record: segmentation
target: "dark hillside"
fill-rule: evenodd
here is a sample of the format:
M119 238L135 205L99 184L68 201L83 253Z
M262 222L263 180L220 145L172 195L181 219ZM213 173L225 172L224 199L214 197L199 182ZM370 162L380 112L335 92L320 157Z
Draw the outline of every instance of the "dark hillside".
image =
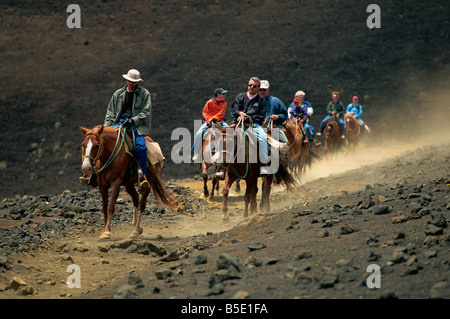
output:
M90 127L103 123L106 107L113 92L125 83L121 76L131 68L140 69L144 81L143 85L153 94L153 138L159 141L167 158L166 178L190 177L200 172L195 164L174 165L170 160L170 152L176 141L169 140L172 130L177 127L187 127L193 134L193 119L200 119L202 107L215 88L220 86L229 90L227 101L230 107L235 94L245 90L248 79L253 75L270 81L272 93L289 105L295 91L302 89L315 108L313 125L317 128L324 115L330 92L338 90L346 106L354 94L359 95L365 112L364 119L372 128L371 143L386 138L401 115L406 120L401 127L415 127L417 122L427 122L428 105L436 106L435 92L448 92L449 38L449 1L380 1L381 15L381 29L369 29L366 24L368 1L165 1L78 1L81 8L81 29L68 29L66 5L49 1L5 1L0 8L0 80L2 91L0 97L1 119L0 195L7 196L22 194L61 193L64 189L81 190L79 183L82 136L77 125Z

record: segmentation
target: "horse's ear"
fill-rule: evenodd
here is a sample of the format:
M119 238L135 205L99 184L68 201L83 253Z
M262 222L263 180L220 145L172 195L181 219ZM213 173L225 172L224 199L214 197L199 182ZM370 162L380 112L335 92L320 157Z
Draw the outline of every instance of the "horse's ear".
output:
M101 125L99 129L98 134L101 135L104 127L104 125Z
M80 129L84 136L85 134L86 136L86 134L88 130L88 129L81 126L79 126Z

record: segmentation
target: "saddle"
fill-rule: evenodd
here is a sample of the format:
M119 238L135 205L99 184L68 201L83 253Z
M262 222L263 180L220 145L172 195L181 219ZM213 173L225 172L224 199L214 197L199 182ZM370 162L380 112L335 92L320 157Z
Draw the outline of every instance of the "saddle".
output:
M150 167L156 169L160 168L162 170L165 164L165 158L162 153L162 151L158 143L154 141L149 137L147 136L145 137L147 149L147 166L152 166ZM132 162L136 165L137 159L136 155L134 134L132 130L127 130L127 132L124 145L125 145L125 151L128 155L134 159L134 160L130 162L130 167Z

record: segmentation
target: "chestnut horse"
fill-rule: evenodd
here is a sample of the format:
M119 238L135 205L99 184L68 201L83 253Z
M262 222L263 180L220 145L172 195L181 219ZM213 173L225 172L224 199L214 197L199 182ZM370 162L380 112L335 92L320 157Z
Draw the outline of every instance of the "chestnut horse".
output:
M359 136L361 132L361 128L358 121L354 116L353 114L346 114L344 115L345 129L345 141L347 149L347 152L352 151L354 151L359 142Z
M302 123L298 123L296 119L292 121L285 121L283 129L288 140L290 146L289 151L289 158L290 166L293 172L298 175L305 169L308 158L310 147L309 143L304 143L305 137L306 139L306 134L303 127L298 126Z
M98 125L92 129L88 129L80 126L79 128L84 135L82 160L83 158L82 170L86 177L96 173L98 187L102 197L102 206L104 218L104 229L101 238L109 238L111 235L111 219L115 210L115 206L119 193L120 187L123 185L130 196L131 196L134 207L133 222L134 230L131 236L133 237L141 235L143 230L140 225L141 217L144 212L150 189L144 190L140 199L134 185L138 182L137 168L130 175L129 167L134 159L126 153L124 145L125 134L125 128L121 126L117 128ZM147 165L147 179L158 202L170 208L175 208L176 206L172 200L160 176L157 168ZM108 192L111 187L111 196L108 202ZM145 139L150 141L149 136Z
M331 155L336 154L337 150L337 147L340 140L340 129L338 123L331 116L330 118L326 123L325 121L324 132L324 141L325 139L324 150L326 154L327 155Z
M259 160L253 160L249 154L250 148L250 143L247 134L242 127L234 125L227 128L223 128L216 126L222 132L223 138L222 148L223 160L226 166L225 183L223 190L223 198L222 221L225 222L229 221L227 202L230 188L235 180L239 178L245 180L246 184L246 190L244 196L245 207L243 217L245 218L257 212L256 198L257 192L257 181L260 176L260 164ZM283 184L291 191L293 190L292 186L296 185L295 180L284 166L279 165L278 170L275 174L267 175L262 176L265 196L265 210L270 212L270 193L272 183L278 184ZM230 146L226 147L232 140L234 145L234 149ZM244 154L245 159L243 160L237 155ZM240 139L236 137L240 134Z

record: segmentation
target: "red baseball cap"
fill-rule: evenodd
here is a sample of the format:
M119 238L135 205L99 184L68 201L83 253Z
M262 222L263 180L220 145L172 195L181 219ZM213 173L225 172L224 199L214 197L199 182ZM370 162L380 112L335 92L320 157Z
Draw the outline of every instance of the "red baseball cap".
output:
M353 96L352 100L358 99L358 97L357 96Z

